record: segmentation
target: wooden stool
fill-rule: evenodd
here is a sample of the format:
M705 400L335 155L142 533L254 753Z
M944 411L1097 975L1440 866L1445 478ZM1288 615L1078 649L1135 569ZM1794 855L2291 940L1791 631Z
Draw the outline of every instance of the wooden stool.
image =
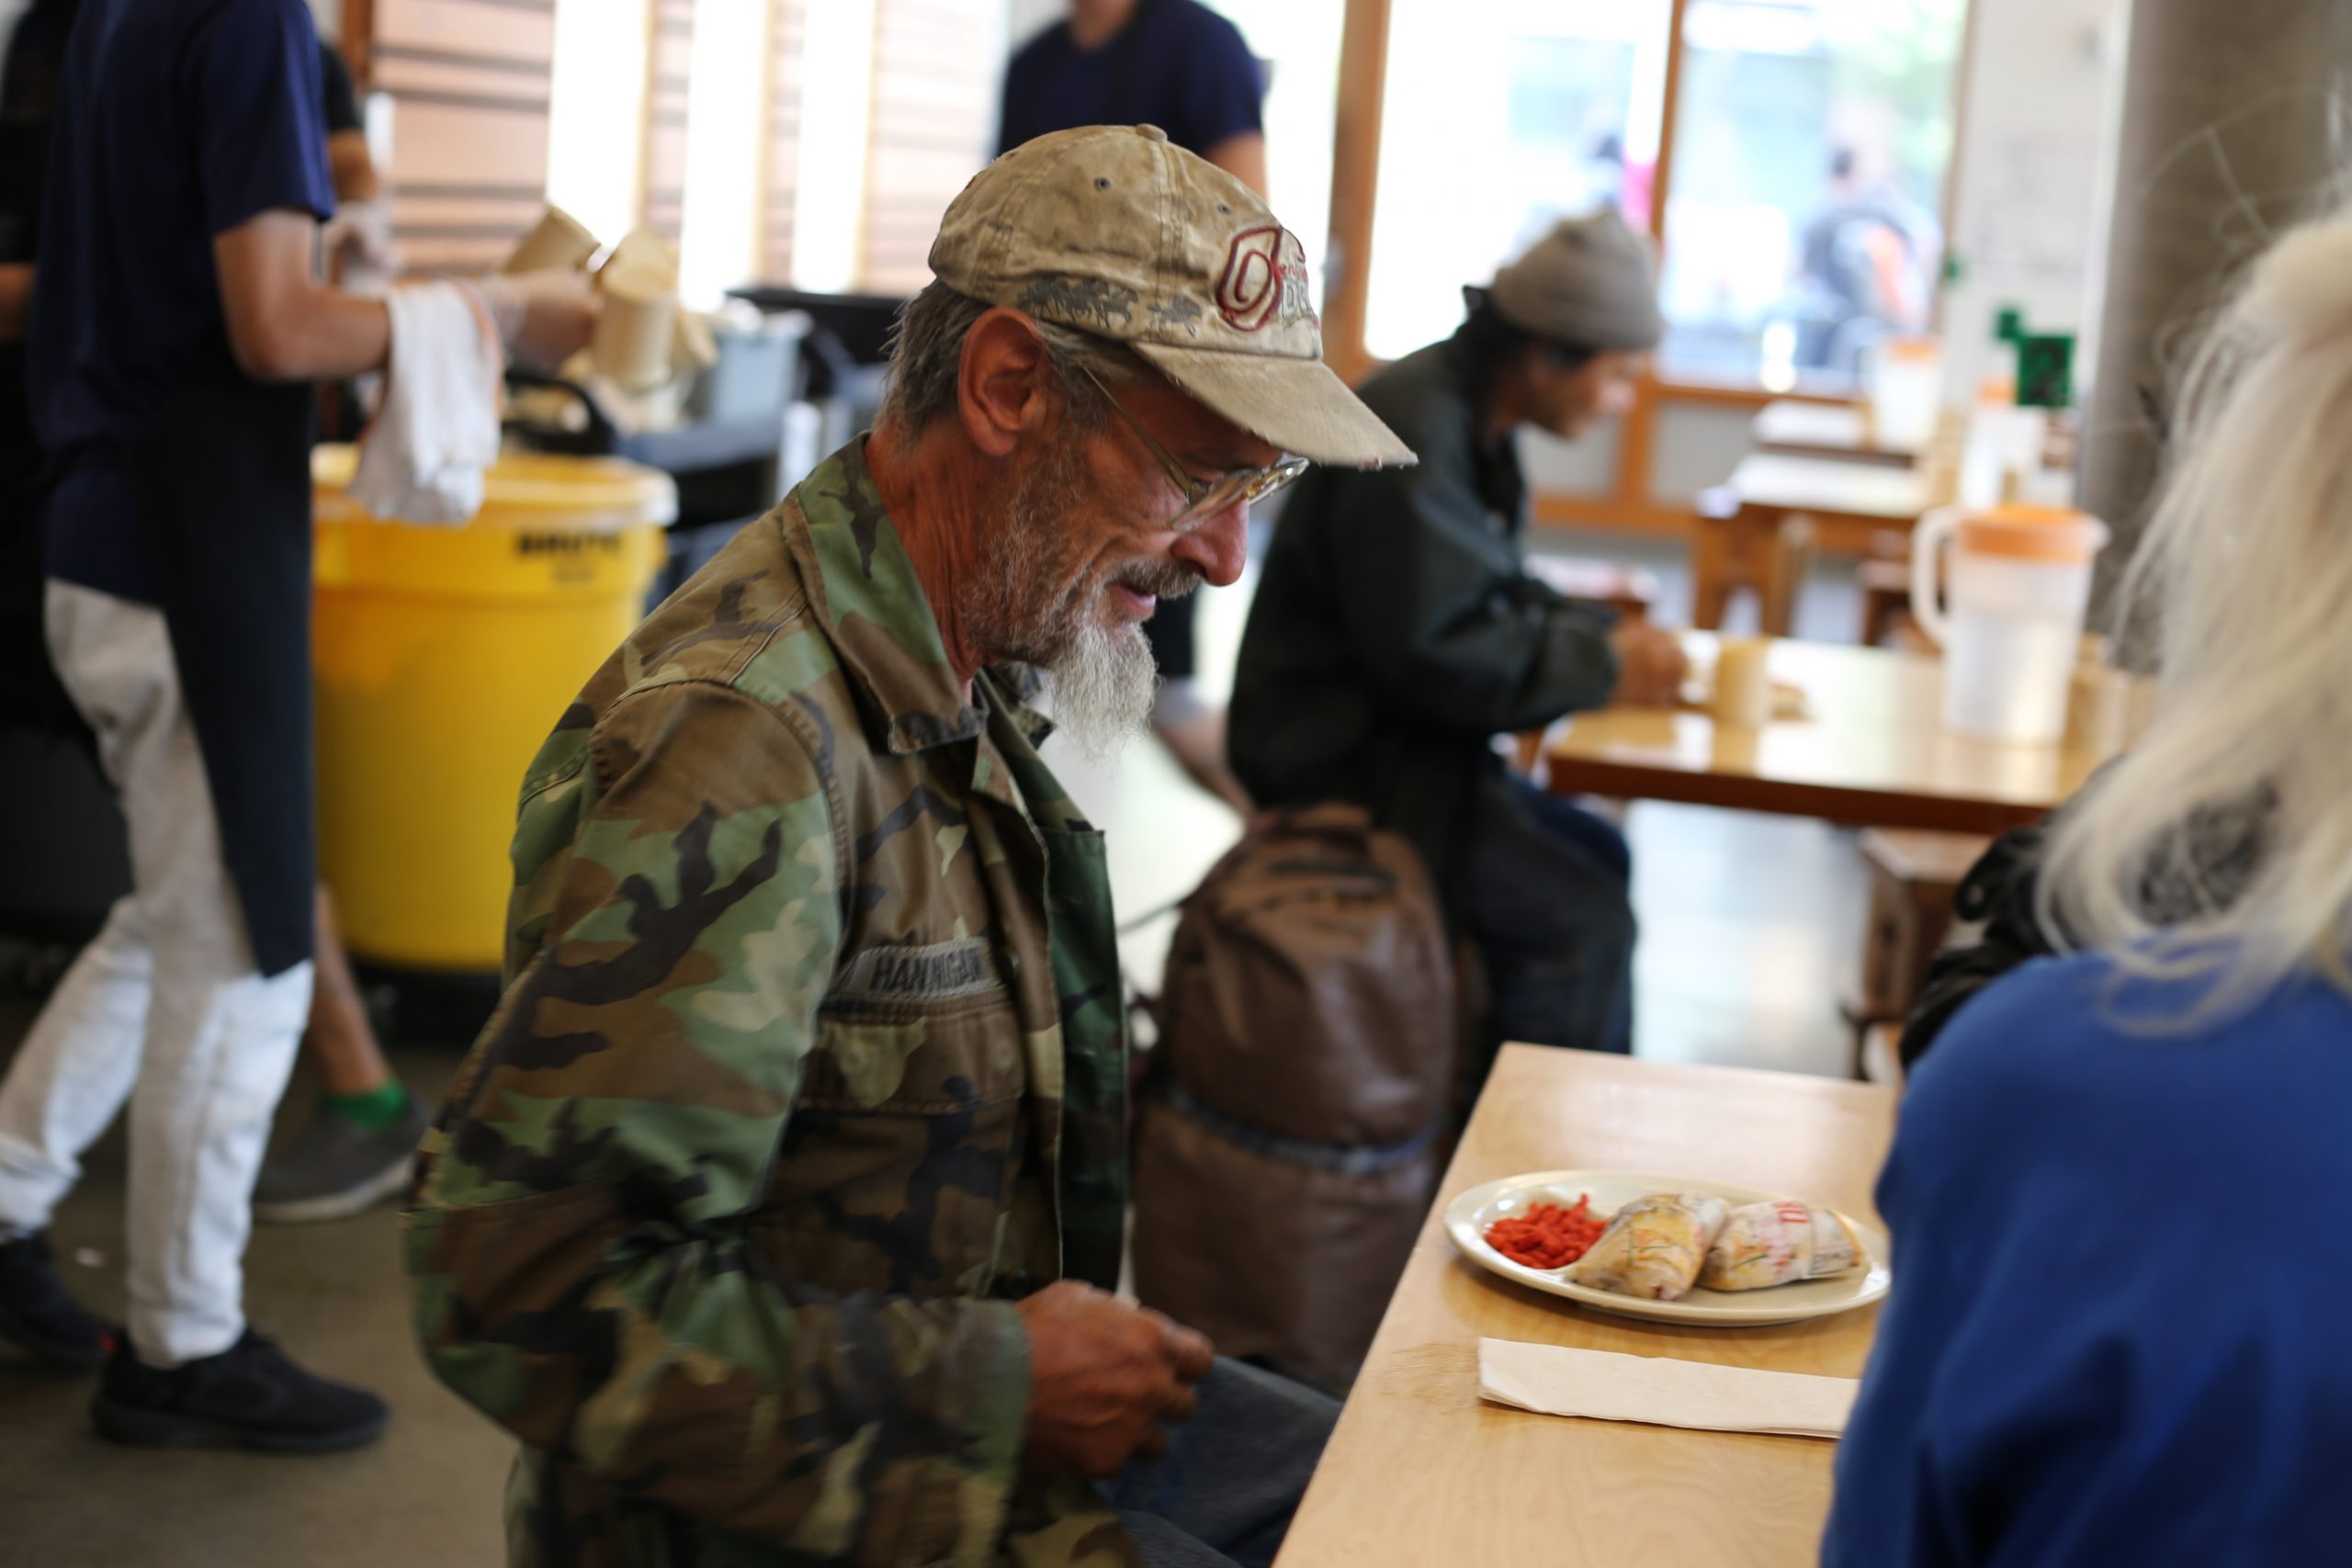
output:
M1912 829L1870 829L1861 833L1859 845L1871 874L1871 902L1859 985L1841 1005L1840 1013L1855 1032L1855 1071L1860 1077L1872 1026L1901 1023L1919 994L1930 964L1949 931L1953 918L1952 900L1957 886L1991 844L1985 837Z

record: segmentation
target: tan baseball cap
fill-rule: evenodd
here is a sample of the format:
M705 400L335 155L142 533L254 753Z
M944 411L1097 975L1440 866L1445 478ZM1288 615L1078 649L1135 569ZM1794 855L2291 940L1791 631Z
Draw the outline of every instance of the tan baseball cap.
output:
M1238 179L1170 142L1162 130L1148 126L1084 128L1045 135L1005 153L972 179L947 209L928 259L940 282L967 296L1126 344L1185 392L1231 423L1287 452L1324 463L1368 468L1415 463L1414 454L1322 363L1319 324L1309 304L1305 250L1259 197Z

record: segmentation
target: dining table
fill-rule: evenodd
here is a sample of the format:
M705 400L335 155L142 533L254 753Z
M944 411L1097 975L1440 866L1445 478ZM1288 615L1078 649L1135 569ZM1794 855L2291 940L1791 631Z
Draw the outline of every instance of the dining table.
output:
M1456 1150L1330 1440L1278 1556L1275 1568L1546 1568L1550 1565L1639 1563L1645 1568L1796 1568L1815 1562L1830 1497L1835 1443L1822 1438L1733 1433L1540 1415L1481 1400L1478 1342L1489 1338L1834 1377L1859 1377L1868 1358L1879 1306L1768 1327L1703 1327L1638 1321L1563 1300L1496 1276L1462 1257L1444 1228L1444 1210L1455 1196L1494 1179L1559 1169L1616 1169L1770 1190L1826 1203L1875 1225L1870 1195L1892 1135L1895 1094L1882 1087L1745 1068L1681 1065L1540 1046L1505 1046Z
M1779 456L1827 459L1902 468L1917 467L1928 454L1928 444L1892 437L1877 427L1865 405L1780 399L1763 406L1751 423L1751 440L1759 452Z
M1770 635L1784 635L1792 628L1797 594L1813 554L1826 553L1860 557L1907 554L1907 536L1923 513L1951 499L1951 477L1939 471L1860 464L1834 458L1758 453L1741 458L1725 482L1702 495L1695 515L1692 555L1693 599L1691 624L1704 630L1720 628L1735 593L1752 589L1759 598L1759 627Z
M1669 706L1614 706L1573 716L1552 728L1540 749L1548 787L1556 794L1668 801L1822 819L1849 826L1912 829L1992 835L2035 820L2075 792L2112 753L2064 742L2001 742L1956 733L1942 719L1943 660L1914 653L1783 638L1771 640L1766 653L1768 677L1779 689L1774 715L1755 727L1719 722L1702 705L1721 637L1694 631L1682 637L1695 675L1685 702ZM2138 682L2130 692L2134 728L2144 721L2154 696L2151 682Z

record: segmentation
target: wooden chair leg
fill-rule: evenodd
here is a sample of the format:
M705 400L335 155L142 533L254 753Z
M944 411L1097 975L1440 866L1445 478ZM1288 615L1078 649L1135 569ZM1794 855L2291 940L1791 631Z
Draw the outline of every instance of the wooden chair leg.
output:
M1812 558L1813 525L1804 517L1784 517L1775 530L1765 563L1765 572L1759 594L1759 626L1765 636L1786 637L1792 634L1795 609Z
M1734 525L1727 519L1701 516L1694 530L1692 557L1693 584L1692 627L1702 630L1720 629L1736 583L1730 531Z

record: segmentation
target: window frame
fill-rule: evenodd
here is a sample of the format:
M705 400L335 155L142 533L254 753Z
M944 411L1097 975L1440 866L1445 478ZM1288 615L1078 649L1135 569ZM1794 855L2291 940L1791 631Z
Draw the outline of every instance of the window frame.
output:
M1323 318L1325 360L1351 384L1381 367L1364 343L1392 0L1346 0L1334 135L1330 281ZM1655 367L1641 378L1620 428L1614 484L1603 494L1538 493L1532 503L1538 522L1639 532L1686 533L1692 524L1690 508L1659 501L1653 492L1652 463L1660 412L1668 405L1728 406L1758 410L1777 400L1858 407L1860 395L1798 389L1777 392L1756 385L1659 371ZM1690 0L1669 0L1668 49L1658 148L1647 230L1662 250L1672 189L1686 49L1684 24ZM1967 0L1951 84L1952 149L1942 181L1939 216L1949 238L1956 209L1977 28L1977 6ZM1930 320L1941 331L1946 296L1944 279L1937 278Z

